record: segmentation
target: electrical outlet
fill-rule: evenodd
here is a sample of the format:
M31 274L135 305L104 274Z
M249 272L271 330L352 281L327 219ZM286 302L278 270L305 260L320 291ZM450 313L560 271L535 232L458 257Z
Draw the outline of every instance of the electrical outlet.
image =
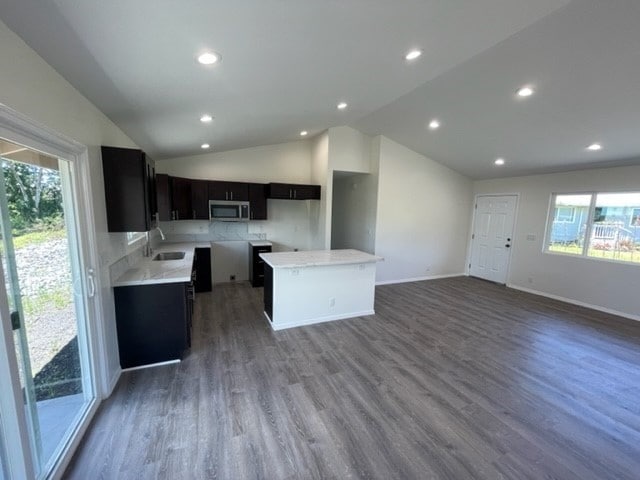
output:
M335 298L330 298L329 306L331 307L335 307Z

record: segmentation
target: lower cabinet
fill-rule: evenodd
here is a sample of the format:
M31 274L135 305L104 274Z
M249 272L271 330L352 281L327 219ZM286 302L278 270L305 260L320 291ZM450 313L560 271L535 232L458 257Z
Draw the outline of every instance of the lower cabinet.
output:
M195 254L194 265L196 274L194 283L195 291L196 293L205 292L210 292L212 288L211 252L211 248L195 248Z
M114 292L118 340L121 368L128 368L172 360L181 359L191 343L191 331L193 308L193 287L191 283L166 283L146 285L114 287Z
M263 294L264 304L264 311L267 315L270 321L273 322L273 268L269 265L265 263L264 270L264 290Z
M253 287L262 287L264 284L264 270L265 264L264 260L259 257L260 253L271 252L273 248L269 245L252 246L249 242L250 270L249 278Z

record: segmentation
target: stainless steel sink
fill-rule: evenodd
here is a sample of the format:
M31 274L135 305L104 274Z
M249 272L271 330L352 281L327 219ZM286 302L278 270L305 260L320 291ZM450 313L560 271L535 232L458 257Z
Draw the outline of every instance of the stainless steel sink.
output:
M181 252L175 251L177 252L162 252L157 254L153 259L153 261L157 261L178 260L183 259L185 256L185 252Z

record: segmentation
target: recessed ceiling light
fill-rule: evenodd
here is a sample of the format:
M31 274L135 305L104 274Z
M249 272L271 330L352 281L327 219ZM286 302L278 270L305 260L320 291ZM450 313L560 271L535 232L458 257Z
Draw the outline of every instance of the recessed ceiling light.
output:
M494 165L501 166L505 164L505 160L503 158L499 158L494 161Z
M516 91L517 95L524 98L532 96L534 93L534 89L530 86L523 86Z
M219 54L212 52L207 52L200 54L197 58L198 62L205 65L211 65L219 62L221 58Z
M587 147L587 150L592 151L598 151L602 149L602 145L598 143L593 143Z
M201 148L204 149L208 149L210 148L210 144L206 143L205 143L201 145Z
M347 108L348 104L345 102L342 102L338 103L337 107L339 110L343 110Z
M411 61L409 60L414 60L421 56L422 52L422 51L418 49L415 49L410 51L405 55L405 59Z
M309 133L306 131L301 131L300 134L301 136L305 136Z
M210 115L206 114L202 116L201 115L200 121L204 123L208 123L212 121L213 119L214 118Z
M435 119L429 123L429 127L431 130L435 130L439 128L441 125L439 121Z

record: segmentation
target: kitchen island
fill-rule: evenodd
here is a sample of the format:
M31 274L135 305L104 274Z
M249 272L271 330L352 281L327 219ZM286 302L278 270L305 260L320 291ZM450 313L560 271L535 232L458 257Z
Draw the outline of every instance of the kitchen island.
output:
M347 249L345 250L333 250L261 253L260 257L265 261L264 292L265 314L274 330L278 330L329 321L374 314L375 277L376 265L383 258L357 250Z

